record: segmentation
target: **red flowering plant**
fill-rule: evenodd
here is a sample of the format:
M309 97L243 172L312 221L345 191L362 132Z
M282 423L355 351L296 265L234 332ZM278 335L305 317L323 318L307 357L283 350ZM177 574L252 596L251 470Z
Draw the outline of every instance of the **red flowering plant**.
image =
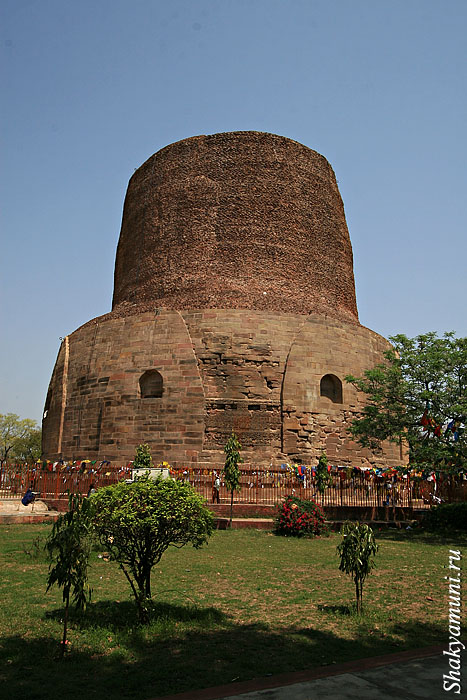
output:
M275 525L274 530L276 534L303 537L303 536L310 537L329 534L329 529L325 521L324 513L321 507L312 500L304 500L288 495L278 509L278 514L275 520Z

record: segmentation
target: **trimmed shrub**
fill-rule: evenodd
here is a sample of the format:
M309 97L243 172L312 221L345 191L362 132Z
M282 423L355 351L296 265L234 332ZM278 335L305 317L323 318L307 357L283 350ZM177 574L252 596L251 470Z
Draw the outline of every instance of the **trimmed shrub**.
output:
M153 465L149 445L145 443L144 444L140 444L137 448L135 457L133 463L133 469L152 469Z
M99 489L90 498L93 509L94 532L102 546L108 551L111 560L118 562L133 591L141 623L149 622L151 594L151 571L170 546L178 548L190 544L197 549L207 542L213 530L213 516L201 497L189 483L168 479L152 479L147 473L131 483L120 482Z
M275 534L302 537L311 537L329 534L329 530L325 522L325 517L322 508L312 500L304 500L291 496L287 496L284 501L279 507L274 529Z
M467 501L455 503L441 504L433 507L425 516L421 522L422 527L428 530L447 529L451 529L467 531Z

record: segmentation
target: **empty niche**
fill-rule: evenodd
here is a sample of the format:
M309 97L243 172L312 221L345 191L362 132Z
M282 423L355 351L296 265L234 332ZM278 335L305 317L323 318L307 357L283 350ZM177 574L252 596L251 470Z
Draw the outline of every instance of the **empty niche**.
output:
M322 376L320 383L320 395L328 398L335 403L342 403L342 383L340 379L334 375L330 374Z
M163 379L161 374L156 370L148 370L142 374L139 380L140 392L141 398L158 398L162 397L163 391Z

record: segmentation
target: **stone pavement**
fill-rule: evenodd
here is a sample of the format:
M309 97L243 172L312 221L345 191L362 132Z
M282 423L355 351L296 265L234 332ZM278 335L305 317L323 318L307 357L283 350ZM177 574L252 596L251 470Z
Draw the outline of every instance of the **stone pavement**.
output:
M443 676L450 673L448 657L442 654L444 647L437 646L423 649L413 650L345 663L338 666L318 668L313 671L305 671L268 678L242 682L219 687L155 698L153 700L351 700L362 700L441 700L450 696L465 697L467 689L467 674L463 674L461 695L455 693L456 686L449 692L443 689ZM463 664L467 668L467 658Z
M0 525L9 524L18 524L44 522L51 522L57 518L59 513L49 509L45 502L37 499L31 504L24 506L21 502L21 498L0 499Z

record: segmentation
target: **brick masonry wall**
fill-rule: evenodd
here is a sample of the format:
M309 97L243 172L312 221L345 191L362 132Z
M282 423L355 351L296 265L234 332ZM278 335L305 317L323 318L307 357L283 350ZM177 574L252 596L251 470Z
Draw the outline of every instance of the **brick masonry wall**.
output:
M315 463L323 449L334 464L399 464L401 460L395 445L385 445L379 453L371 453L351 441L346 431L350 421L362 408L361 400L354 388L344 382L347 373L359 374L379 361L388 341L361 326L316 316L264 313L258 311L217 309L179 312L161 309L121 319L96 319L65 339L58 356L48 395L49 410L43 422L45 455L51 459L107 458L117 463L133 459L137 444L148 442L155 460L166 460L172 463L218 463L224 460L223 447L233 429L240 437L244 461L256 464L278 463L295 458L308 464ZM154 368L163 376L164 390L162 398L141 398L139 386L141 374ZM342 404L320 395L320 379L326 374L334 374L343 384Z
M357 320L352 251L343 208L334 173L328 161L318 153L292 140L271 134L255 132L235 132L190 138L168 146L149 158L132 176L126 196L115 270L113 313L123 315L161 306L178 310L198 308L242 308L299 314L322 313L349 320Z
M223 448L233 429L237 433L242 444L244 461L255 463L280 459L282 435L281 391L287 355L295 334L304 320L302 316L253 311L212 309L201 312L182 312L188 327L193 341L205 392L205 439L203 452L200 456L201 461L224 462Z
M354 285L352 251L342 202L332 168L323 156L288 138L257 132L238 132L195 137L167 146L147 160L130 178L116 260L113 311L89 322L63 340L51 380L43 418L43 451L46 458L132 460L138 444L148 441L155 461L166 460L175 464L218 463L224 460L223 448L232 430L240 436L245 462L262 465L296 459L312 465L324 449L333 464L399 464L402 458L391 443L374 454L351 441L346 428L362 408L361 397L343 378L349 373L360 375L381 360L387 341L358 324ZM140 390L140 377L152 369L163 377L163 396L145 399ZM320 393L320 381L327 374L342 384L342 396L333 401Z
M338 521L349 520L388 522L414 520L421 520L423 512L408 508L392 507L363 507L325 506L323 509L326 519ZM249 504L234 504L233 511L233 518L267 518L274 519L277 514L277 506L260 506ZM217 518L230 519L230 505L220 504L206 504ZM48 508L62 513L68 511L68 499L45 499ZM38 515L21 516L28 519L21 522L37 522ZM18 522L18 516L12 516L8 522ZM43 521L48 521L51 516L43 516ZM272 528L272 523L268 526Z
M334 464L359 466L382 465L397 465L403 461L398 447L387 441L379 451L372 451L361 447L350 438L347 429L353 419L358 416L363 408L363 398L352 385L345 382L345 375L361 376L365 371L382 361L383 353L390 345L385 339L362 326L356 326L326 318L310 317L301 327L290 349L283 385L283 452L305 463L314 462L323 450ZM342 383L342 401L334 402L329 398L320 395L320 379L326 375L334 375Z
M423 517L424 513L412 508L408 508L381 506L370 507L364 506L321 506L327 520L336 521L355 520L359 521L388 522L414 520L419 520ZM278 506L260 506L249 504L234 503L233 514L234 518L269 518L273 519L277 516ZM216 517L225 518L230 518L230 504L207 504Z
M168 459L184 462L195 460L202 447L204 432L204 407L203 390L197 362L186 326L180 314L174 311L162 311L134 316L125 319L112 319L101 322L99 318L69 336L69 368L66 376L62 370L63 347L61 348L50 386L51 407L43 423L43 449L46 456L52 459L63 457L68 459L101 458L124 462L133 458L138 444L149 441L155 459ZM139 379L146 370L157 370L164 378L164 388L162 398L141 398ZM59 445L57 425L63 407L60 402L65 393L67 398L63 413L62 441Z

